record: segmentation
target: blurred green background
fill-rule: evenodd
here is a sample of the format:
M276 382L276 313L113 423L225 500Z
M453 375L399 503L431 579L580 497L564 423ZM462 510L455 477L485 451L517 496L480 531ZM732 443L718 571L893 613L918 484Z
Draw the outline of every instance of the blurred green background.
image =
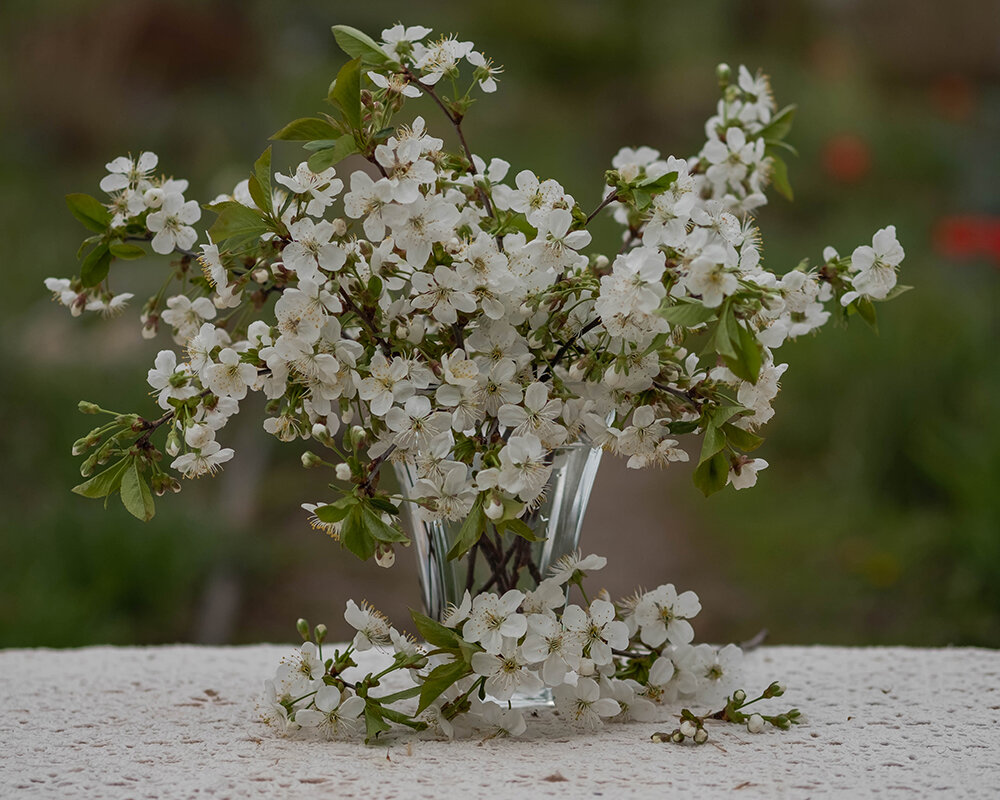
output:
M0 13L0 222L8 249L2 307L4 362L0 415L3 472L0 547L0 646L291 640L300 614L342 633L344 600L369 598L402 623L406 607L420 602L408 552L389 573L358 562L306 525L298 503L322 498L323 477L299 468L300 445L279 445L260 430L260 410L249 403L225 436L238 455L218 478L187 484L182 496L164 499L152 524L138 524L114 501L108 510L68 492L79 479L70 444L92 426L74 410L80 397L125 410L154 408L145 394L144 374L164 341L140 341L135 307L115 321L75 320L50 301L41 280L75 273L74 251L85 233L64 208L64 193L97 190L106 160L129 151L155 150L163 169L191 180L190 196L206 201L244 176L269 135L288 120L315 112L342 60L329 25L347 22L375 35L398 19L462 35L506 67L499 92L474 108L465 126L474 151L559 179L584 207L597 205L603 172L620 145L648 144L682 157L698 151L715 99L714 67L721 60L767 71L779 102L800 105L792 140L802 155L790 165L796 202L775 199L760 213L767 266L781 273L830 244L846 253L892 222L907 252L902 281L918 288L881 309L881 332L829 325L817 338L786 345L779 353L790 365L761 456L772 462L755 490L701 498L686 467L632 473L609 457L602 466L584 532L584 547L612 559L601 580L614 595L671 581L703 596L698 638L711 641L743 640L766 626L772 642L1000 646L1000 444L997 300L1000 295L1000 6L985 0L853 2L846 0L551 2L458 3L338 2L6 0ZM115 288L142 294L157 285L158 262L151 259L121 269ZM284 144L274 153L277 167L294 167L300 151ZM429 106L414 104L446 139L449 133ZM614 250L615 229L604 223L596 240Z

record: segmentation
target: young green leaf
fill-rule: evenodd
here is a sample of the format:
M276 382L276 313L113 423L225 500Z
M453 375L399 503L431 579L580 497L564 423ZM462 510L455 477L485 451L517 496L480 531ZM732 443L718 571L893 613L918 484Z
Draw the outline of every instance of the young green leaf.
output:
M420 695L420 699L417 710L417 714L421 713L439 696L456 682L472 672L471 667L462 660L436 666L428 675L423 684Z
M737 352L735 357L724 357L727 365L732 372L743 380L756 384L762 364L762 350L754 335L744 326L734 321L733 326L736 330L736 337L735 341Z
M360 152L353 134L345 134L334 141L333 146L320 149L313 153L308 160L309 169L315 172L321 172L352 154Z
M81 265L80 277L84 287L91 287L98 286L108 275L112 257L109 246L103 243L97 245L84 259Z
M226 201L209 206L208 209L217 213L218 217L209 230L209 234L214 242L219 243L226 242L228 247L236 249L243 245L256 240L269 229L266 222L259 211L234 201Z
M405 543L409 541L408 537L399 529L384 522L379 514L366 505L362 505L363 517L363 522L370 536L379 541L389 543L398 542Z
M751 452L755 450L764 442L764 438L760 436L730 423L726 423L722 428L725 433L729 444L744 452Z
M706 497L724 488L727 482L729 470L729 461L724 453L718 452L710 459L699 464L693 473L693 480L696 486Z
M96 499L105 497L118 490L121 484L123 475L130 459L125 457L88 480L72 488L73 492L82 496Z
M339 47L347 54L353 58L361 58L365 64L380 66L394 62L387 53L370 37L355 28L345 25L337 25L332 27L332 32Z
M501 527L530 542L534 542L543 541L545 537L540 537L536 535L526 523L519 519L511 519L501 521L496 523L498 527Z
M725 358L736 358L737 354L733 340L737 324L733 316L731 308L727 304L722 311L714 334L708 347Z
M364 524L362 504L358 503L352 507L347 515L343 520L340 531L340 544L360 559L364 561L369 559L374 555L376 548L376 541Z
M317 507L314 512L319 520L326 523L334 523L341 522L348 514L352 508L360 502L353 495L342 498L331 504L322 505Z
M381 732L391 730L391 726L383 719L381 706L374 698L366 698L365 714L366 734L365 744L371 744Z
M106 231L110 225L112 217L110 212L99 200L85 193L72 193L65 196L66 203L70 211L85 227L95 232L102 233Z
M793 191L788 176L788 171L786 162L780 157L776 155L771 155L771 180L776 190L790 202L794 199Z
M699 466L708 461L723 450L726 444L726 435L718 428L711 424L705 429L703 439L701 455L699 461Z
M715 317L717 309L707 308L699 302L680 301L674 305L658 309L657 313L672 325L688 328L707 322Z
M134 260L146 256L146 251L141 247L134 244L116 242L111 244L109 249L112 256L126 260Z
M301 118L289 123L269 138L273 140L300 141L308 141L339 138L339 132L327 120L316 118Z
M254 164L254 171L249 182L249 188L252 197L259 208L265 210L272 215L274 214L272 190L271 169L271 147L269 146L262 154Z
M461 528L458 535L447 556L448 560L454 560L462 557L475 545L486 530L488 517L484 514L482 495L479 495Z
M137 461L133 458L123 474L121 484L121 497L123 505L133 516L147 523L155 514L155 507L150 489L144 478L139 471Z
M756 134L758 137L768 139L781 140L785 138L791 130L795 115L797 111L797 106L793 104L785 107L779 111L774 115L769 123Z
M334 84L330 92L330 100L340 108L346 120L353 130L359 130L361 126L361 84L360 80L361 72L361 58L357 57L346 63L339 71Z
M458 634L431 618L411 609L410 613L419 633L427 643L435 647L449 649L459 649L461 638Z

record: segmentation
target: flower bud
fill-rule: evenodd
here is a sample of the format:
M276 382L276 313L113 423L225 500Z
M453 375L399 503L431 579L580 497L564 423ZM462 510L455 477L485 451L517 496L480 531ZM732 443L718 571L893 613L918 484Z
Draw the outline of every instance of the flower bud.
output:
M683 733L679 729L675 729L671 734L670 739L675 743L680 743L684 741L685 737Z
M87 401L80 401L78 404L78 409L81 413L88 414L95 414L100 413L101 409L97 404Z
M317 644L321 644L325 640L327 633L327 628L324 624L320 624L315 627L315 640Z
M320 457L311 451L305 451L301 456L301 462L303 467L308 469L320 466L324 463Z
M741 689L737 689L733 694L733 700L738 704L742 704L746 699L746 692Z
M576 671L581 677L587 677L593 675L595 671L595 666L592 660L584 657L580 659L579 666Z
M702 727L697 729L693 737L695 744L701 745L705 743L708 739L708 734L706 730Z
M720 87L724 88L729 85L732 75L731 69L727 63L719 63L716 68L716 76L719 83Z
M344 236L347 231L347 225L344 219L341 218L337 218L332 221L334 235L339 236Z
M391 568L395 561L395 554L392 545L387 543L381 543L377 546L374 558L378 566L385 568Z
M785 687L779 682L775 681L764 691L763 696L766 698L779 697L783 695L785 691Z
M336 465L335 469L336 479L343 481L349 481L352 476L351 468L347 463L341 462Z
M171 428L167 436L165 446L165 450L167 454L173 457L179 453L181 444L181 438L176 428Z
M149 188L143 195L143 202L147 208L152 209L160 208L164 199L164 191L160 188Z
M685 720L680 724L679 730L682 735L686 737L693 737L698 730L694 723L689 720Z
M304 641L308 641L310 637L310 627L308 621L303 618L298 618L296 625L296 629Z
M254 281L259 284L265 284L269 279L269 274L267 270L263 268L259 268L252 271L251 276Z
M484 510L485 515L490 519L495 521L501 518L504 513L504 509L503 505L493 498Z
M763 718L760 714L755 713L750 716L746 723L747 729L750 733L759 733L765 728L765 722Z

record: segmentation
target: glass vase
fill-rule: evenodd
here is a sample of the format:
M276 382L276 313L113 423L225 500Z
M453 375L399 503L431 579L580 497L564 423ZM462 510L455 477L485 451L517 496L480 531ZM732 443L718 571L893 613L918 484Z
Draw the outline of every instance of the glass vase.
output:
M538 504L520 518L540 541L531 542L509 532L500 537L491 526L481 541L462 558L449 561L447 555L455 542L464 521L425 521L416 511L415 503L403 503L403 519L416 554L424 607L430 617L441 620L450 605L459 605L467 589L474 595L484 591L494 591L501 594L510 589L531 590L548 574L550 567L562 557L577 551L584 516L603 451L584 442L552 450L552 470ZM403 463L394 465L403 496L410 497L417 477L414 466Z

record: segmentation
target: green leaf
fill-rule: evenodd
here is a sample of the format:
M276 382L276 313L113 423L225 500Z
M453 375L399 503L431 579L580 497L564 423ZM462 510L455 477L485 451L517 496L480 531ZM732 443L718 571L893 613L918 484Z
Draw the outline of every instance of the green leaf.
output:
M656 193L667 189L673 184L677 177L678 173L674 171L655 178L648 178L636 185L652 193Z
M857 310L859 315L873 330L878 331L877 314L874 304L868 297L863 296L856 299L853 304Z
M472 673L471 667L462 660L436 666L428 675L423 684L420 695L420 699L416 713L420 714L424 710L445 691L457 681Z
M759 138L781 140L785 138L791 130L795 115L798 107L793 104L785 107L779 111L774 115L769 123L755 135Z
M726 444L726 436L724 432L713 425L709 425L705 430L699 463L699 467L706 462L710 460L723 450Z
M376 541L364 524L362 504L358 503L352 507L343 521L340 532L340 544L360 559L364 561L369 559L374 555L376 548Z
M729 470L729 461L724 453L719 452L710 459L698 465L693 474L693 480L696 486L706 497L724 488L727 482Z
M308 160L309 169L318 173L337 163L352 154L360 152L353 134L345 134L337 139L333 146L316 151Z
M787 152L796 157L799 157L798 149L787 142L781 140L771 139L765 139L765 156L773 156L780 150Z
M375 508L381 511L394 515L399 515L401 509L385 497L376 496L369 499L369 503Z
M733 343L734 328L738 326L728 304L724 307L709 347L725 358L737 359L737 353Z
M657 313L667 321L673 325L688 328L694 327L710 320L715 317L718 309L708 308L697 302L687 302L681 301L674 305L659 309Z
M274 215L271 174L271 147L269 146L254 164L254 171L250 178L248 186L251 196L258 207L272 215Z
M319 520L326 523L335 523L340 522L347 516L350 511L359 502L354 496L347 496L331 504L323 505L316 508L314 512Z
M365 714L366 734L365 743L369 744L376 739L381 732L391 730L391 726L383 719L382 712L382 708L376 700L372 698L366 698Z
M137 461L133 458L130 465L125 469L121 483L121 495L122 503L129 512L138 519L147 522L155 515L155 508L151 492L147 483L139 471Z
M339 132L327 120L316 118L301 118L289 123L269 138L273 140L298 141L308 141L329 139L333 140L339 136Z
M511 519L496 523L498 528L503 528L530 542L534 542L543 541L545 537L538 537L526 523L519 519Z
M361 58L357 57L346 63L339 71L334 84L330 91L330 100L340 108L346 120L353 130L361 130L361 80Z
M72 193L65 196L66 203L71 213L86 227L90 230L101 233L107 230L111 222L111 213L99 200L85 193Z
M758 378L762 364L762 350L754 335L745 327L739 323L735 323L737 353L735 357L724 357L727 365L732 372L742 379L755 384Z
M208 231L214 243L226 242L229 248L237 249L243 245L257 240L263 234L268 231L268 227L259 210L252 209L236 201L226 201L207 207L219 216Z
M771 162L771 180L776 190L783 196L791 202L794 198L793 190L788 178L788 171L786 162L780 157L776 155L770 156Z
M355 28L345 25L337 25L332 27L332 32L339 47L347 54L353 58L361 58L366 64L377 65L383 65L391 63L395 63L385 51L370 37Z
M487 524L487 518L483 509L483 497L478 495L474 504L460 530L457 538L447 555L448 560L455 560L463 556L475 545L486 530Z
M727 423L723 428L729 444L744 452L751 452L756 449L764 442L764 438L758 435L732 424Z
M435 647L456 650L460 647L461 638L458 634L436 621L416 611L411 609L410 613L419 633L427 643Z
M100 473L92 477L87 481L72 488L73 492L82 496L95 499L105 497L118 490L121 484L123 475L130 459L125 457Z
M912 289L914 286L898 284L888 292L887 296L879 302L883 302L891 300Z
M720 428L729 420L738 414L747 410L743 406L735 405L728 405L716 408L710 415L710 424Z
M94 287L98 285L107 277L112 258L109 246L103 243L96 246L82 261L80 277L84 287Z
M369 534L376 540L389 543L398 542L405 543L409 541L408 537L399 529L383 521L380 516L370 507L366 505L362 505L363 513L363 522Z
M134 260L145 256L146 252L143 248L135 244L119 243L111 243L109 249L112 256L126 260Z

